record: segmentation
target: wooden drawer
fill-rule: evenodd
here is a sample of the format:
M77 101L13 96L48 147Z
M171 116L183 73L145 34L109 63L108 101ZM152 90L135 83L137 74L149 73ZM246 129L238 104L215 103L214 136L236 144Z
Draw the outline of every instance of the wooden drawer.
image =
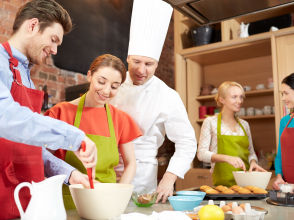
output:
M208 185L212 186L213 185L212 176L209 169L190 169L185 175L184 179L178 179L176 182L176 191L194 187L199 187L203 185Z

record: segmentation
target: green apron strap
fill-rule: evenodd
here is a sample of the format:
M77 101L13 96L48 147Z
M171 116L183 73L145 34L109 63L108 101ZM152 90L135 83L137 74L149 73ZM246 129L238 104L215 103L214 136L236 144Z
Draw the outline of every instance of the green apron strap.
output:
M244 128L241 123L236 116L235 118L239 124L239 125L242 129L246 137L248 138L247 134Z
M221 119L222 113L221 111L218 115L217 128L217 137L220 137L221 133Z
M217 130L217 137L220 137L221 133L221 113L222 115L221 111L218 115ZM235 118L239 125L242 129L246 137L248 138L247 134L244 128L241 123L236 116Z
M75 118L74 125L75 127L79 128L82 116L83 106L84 106L85 98L87 93L86 93L82 96L81 96L78 106Z
M106 105L106 110L108 122L109 127L110 137L115 137L115 132L113 123L111 115L108 104L106 102L105 107Z

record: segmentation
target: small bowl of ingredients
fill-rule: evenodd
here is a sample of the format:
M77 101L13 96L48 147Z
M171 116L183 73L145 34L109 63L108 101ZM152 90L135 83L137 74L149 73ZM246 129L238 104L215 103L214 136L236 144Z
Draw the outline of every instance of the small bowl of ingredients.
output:
M199 215L198 217L197 211L191 210L183 210L185 211L181 211L188 216L190 218L194 220L199 220Z
M135 204L140 207L148 207L152 206L155 202L157 198L158 193L156 191L154 192L150 192L144 191L139 193L135 191L132 194L132 199Z

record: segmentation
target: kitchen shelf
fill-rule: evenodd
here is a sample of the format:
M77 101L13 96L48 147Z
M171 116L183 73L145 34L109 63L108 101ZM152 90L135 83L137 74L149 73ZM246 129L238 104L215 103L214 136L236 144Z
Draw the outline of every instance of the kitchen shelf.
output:
M245 92L245 98L248 97L264 96L267 95L273 95L274 91L273 89L264 89L260 90L254 90ZM210 101L214 100L214 99L216 95L209 95L205 96L199 96L195 98L198 101Z
M204 65L210 65L214 64L230 62L240 60L250 59L258 57L271 56L271 36L277 37L294 33L294 27L289 27L277 31L258 34L250 36L246 38L240 38L211 44L195 47L180 50L179 53L182 56L190 59L199 64Z
M238 117L245 120L256 119L262 119L271 118L275 118L275 115L273 114L269 114L271 115L258 115L248 116L244 116ZM204 123L202 122L206 119L199 119L195 121L198 123Z

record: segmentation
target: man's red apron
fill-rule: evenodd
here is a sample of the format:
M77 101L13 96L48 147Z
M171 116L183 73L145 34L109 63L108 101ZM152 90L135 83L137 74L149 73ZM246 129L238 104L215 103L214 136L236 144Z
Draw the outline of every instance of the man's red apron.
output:
M293 139L294 135L294 128L288 128L288 126L291 121L293 117L292 115L289 121L283 131L280 139L281 143L282 166L283 177L286 182L294 184L294 165L293 161L294 149L294 143Z
M18 218L20 215L14 200L14 191L17 185L22 182L32 182L30 181L39 182L44 180L44 166L42 156L42 148L14 142L1 138L0 141L0 219L9 219ZM22 85L21 75L18 69L18 60L13 57L9 43L6 42L2 44L4 48L8 53L10 57L9 61L10 65L10 70L12 71L14 80L11 89L11 94L15 102L17 102L22 106L26 106L35 112L40 113L43 99L43 93L44 92L28 88ZM25 188L20 191L20 201L24 210L27 208L31 196L28 188Z

